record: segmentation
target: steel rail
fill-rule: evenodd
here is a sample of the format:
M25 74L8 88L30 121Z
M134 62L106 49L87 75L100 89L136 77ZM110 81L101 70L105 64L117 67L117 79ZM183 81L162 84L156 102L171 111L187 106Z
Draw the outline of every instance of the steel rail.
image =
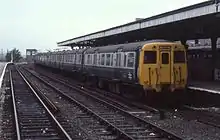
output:
M178 140L182 140L182 138L178 137L180 136L177 136L171 132L167 132L169 131L163 129L158 126L157 126L152 123L148 122L145 120L130 113L120 108L109 103L94 96L85 92L84 90L74 87L66 83L61 81L48 76L49 75L43 75L54 81L61 83L66 86L86 95L87 96L88 96L98 101L108 105L120 111L126 115L134 118L138 121L149 125L157 131L162 135L168 138L172 138ZM74 99L68 95L67 95L61 91L57 88L52 85L44 80L40 77L26 69L29 72L34 76L52 88L56 90L69 98ZM77 102L79 103L78 100ZM125 131L124 133L126 134Z
M71 101L78 105L78 106L84 110L85 110L89 113L93 115L92 116L96 117L98 119L112 128L112 130L117 132L117 134L123 137L124 139L124 137L128 140L136 140L127 134L122 130L111 123L96 113L81 103L68 95L64 93L49 83L45 82L42 78L38 77L32 73L30 71L30 73L44 83L58 92L69 99Z
M38 95L34 89L26 79L20 71L16 68L16 70L22 78L27 85L37 98L38 100L44 108L55 123L57 126L59 130L60 131L61 131L64 137L69 140L73 140L72 139L62 126L57 120L48 108L41 99ZM15 112L17 112L16 105L15 99L14 95L15 96L13 83L13 79L11 74L11 70L10 72L11 86L13 97L14 104L13 102L13 104L15 108L14 107L15 111ZM18 119L14 120L16 121L16 126L17 136L18 140L22 139L21 138L21 133L19 128L19 124L18 117L17 113L16 114L16 118Z
M16 128L16 134L17 140L21 140L20 131L18 117L16 108L16 104L14 90L12 78L11 69L10 72L10 82L11 90L12 100L13 106L14 116Z

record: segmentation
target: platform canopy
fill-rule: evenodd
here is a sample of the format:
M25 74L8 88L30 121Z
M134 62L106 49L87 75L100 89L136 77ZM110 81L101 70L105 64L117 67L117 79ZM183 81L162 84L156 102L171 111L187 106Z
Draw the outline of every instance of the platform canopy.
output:
M63 41L57 43L58 46L72 46L70 47L79 46L100 46L112 44L116 44L130 42L140 41L152 39L182 40L197 39L216 37L220 36L220 4L220 0L210 0L176 10L168 12L158 15L150 17L145 19L141 19L130 23L104 30L82 36L77 37Z

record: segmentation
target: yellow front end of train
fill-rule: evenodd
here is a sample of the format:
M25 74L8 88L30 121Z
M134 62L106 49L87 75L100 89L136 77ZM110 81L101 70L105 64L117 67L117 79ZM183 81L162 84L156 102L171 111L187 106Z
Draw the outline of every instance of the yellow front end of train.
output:
M158 92L167 91L173 92L177 90L184 90L187 84L187 70L186 51L185 46L181 44L177 43L166 43L162 42L164 43L153 43L147 44L143 46L140 52L138 74L140 85L142 85L145 91L154 91Z

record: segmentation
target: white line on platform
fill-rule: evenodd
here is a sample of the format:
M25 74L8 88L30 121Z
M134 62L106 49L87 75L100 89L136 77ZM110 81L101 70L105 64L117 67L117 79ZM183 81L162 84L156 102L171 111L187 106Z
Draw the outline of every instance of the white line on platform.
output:
M11 63L12 62L7 62L9 63L6 63L2 72L0 79L0 90L2 86L2 83L4 76L7 65Z
M212 93L220 94L220 91L219 91L208 89L197 87L193 87L191 86L187 88L191 89L196 90L204 91Z

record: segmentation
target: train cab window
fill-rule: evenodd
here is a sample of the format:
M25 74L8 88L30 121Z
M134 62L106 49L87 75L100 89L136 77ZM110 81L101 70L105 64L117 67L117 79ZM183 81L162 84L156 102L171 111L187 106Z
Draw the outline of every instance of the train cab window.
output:
M158 52L155 51L145 51L144 54L144 64L156 64L156 62L157 58L156 60L157 56L156 53Z
M134 61L135 63L134 59L135 60L134 56L135 58L134 53L128 53L127 60L127 67L131 67L130 68L134 67Z
M162 64L169 64L169 53L162 53Z
M105 63L105 54L101 54L101 65L104 65Z
M112 54L106 54L106 66L110 66L110 62L111 58L110 59L111 55Z
M174 63L185 63L185 52L183 51L174 51Z

